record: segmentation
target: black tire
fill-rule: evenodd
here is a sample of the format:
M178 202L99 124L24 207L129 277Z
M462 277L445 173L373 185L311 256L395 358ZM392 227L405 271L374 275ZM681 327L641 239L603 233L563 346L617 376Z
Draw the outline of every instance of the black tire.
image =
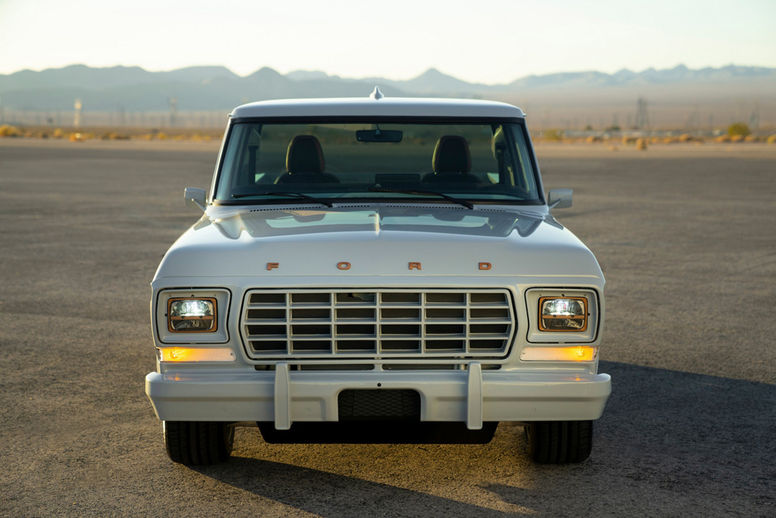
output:
M549 421L547 422L532 422L525 425L525 431L530 455L534 462L545 464L556 464L579 463L588 458L592 449L593 421Z
M227 423L217 422L187 422L163 421L163 427L164 439L167 452L172 461L186 465L209 465L227 461L232 451L234 436L234 426Z

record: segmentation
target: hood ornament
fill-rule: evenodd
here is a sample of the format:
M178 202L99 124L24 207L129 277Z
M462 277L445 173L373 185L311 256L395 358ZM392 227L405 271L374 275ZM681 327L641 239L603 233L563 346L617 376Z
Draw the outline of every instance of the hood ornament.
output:
M374 100L379 100L381 99L385 96L379 88L379 86L375 86L369 97Z

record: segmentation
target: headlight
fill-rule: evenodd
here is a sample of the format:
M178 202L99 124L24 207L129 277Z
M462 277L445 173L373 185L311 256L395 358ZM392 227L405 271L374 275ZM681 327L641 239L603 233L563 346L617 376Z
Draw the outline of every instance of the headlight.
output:
M548 287L546 288L531 288L526 291L525 300L529 315L529 323L526 341L532 343L580 344L596 342L603 311L603 300L599 298L597 291L590 288L562 288Z
M587 328L588 322L587 299L583 297L541 297L539 300L539 330L549 332L584 332Z
M215 298L207 297L208 298L172 298L168 300L167 309L167 315L168 331L176 333L215 332L218 326L217 311L217 303Z

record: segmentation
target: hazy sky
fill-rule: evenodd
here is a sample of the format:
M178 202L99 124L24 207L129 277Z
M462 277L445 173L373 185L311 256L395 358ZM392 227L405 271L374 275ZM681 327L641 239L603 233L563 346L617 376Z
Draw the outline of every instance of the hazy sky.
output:
M224 65L243 76L265 65L284 73L300 69L317 70L348 77L380 76L407 80L431 67L469 81L490 83L505 82L527 75L565 71L667 68L683 63L692 68L732 64L776 67L776 0L678 0L508 1L468 0L290 1L110 0L0 0L0 74L27 68L37 70L80 63L92 66L137 65L150 70L166 70L194 65Z

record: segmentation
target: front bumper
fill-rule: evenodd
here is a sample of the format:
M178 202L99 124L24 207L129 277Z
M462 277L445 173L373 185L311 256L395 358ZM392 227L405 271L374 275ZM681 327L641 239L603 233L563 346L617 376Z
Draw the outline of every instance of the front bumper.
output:
M473 362L466 371L422 372L373 371L343 372L290 371L288 365L281 363L272 371L219 374L210 373L162 374L153 372L146 375L146 392L159 419L174 421L273 421L278 430L288 429L294 421L338 421L338 393L346 389L412 389L420 394L422 421L466 422L468 429L481 429L483 421L593 420L600 417L611 390L611 380L609 374L529 373L510 371L482 371L479 364Z

